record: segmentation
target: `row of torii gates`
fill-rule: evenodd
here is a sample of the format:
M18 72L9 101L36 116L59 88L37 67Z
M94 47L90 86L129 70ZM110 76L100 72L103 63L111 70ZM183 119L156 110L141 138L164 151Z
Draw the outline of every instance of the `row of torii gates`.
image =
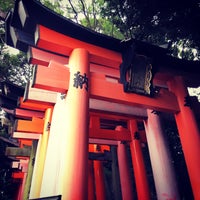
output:
M188 84L199 84L198 74L200 69L199 62L184 61L168 56L166 50L134 40L137 54L141 54L145 56L133 57L133 68L126 70L125 75L129 70L136 78L130 83L119 83L120 75L119 65L129 62L123 49L130 49L130 41L122 43L116 39L90 31L52 12L35 0L16 0L14 12L10 12L6 19L6 38L7 44L27 53L31 64L35 64L32 79L26 88L24 96L19 98L19 102L15 109L16 122L13 137L18 138L21 143L21 152L24 151L29 160L19 157L18 149L7 148L7 155L15 155L19 160L18 166L22 167L22 171L12 174L16 178L22 178L21 186L18 195L18 199L36 199L48 197L67 200L105 199L105 187L102 180L102 161L88 158L88 152L102 155L105 151L111 151L111 146L117 147L117 153L122 199L126 200L134 198L130 177L126 152L126 145L130 146L135 181L137 193L137 199L142 200L151 199L142 150L141 141L146 141L148 145L156 191L157 199L180 199L179 193L168 147L165 140L158 112L173 113L177 124L192 189L195 200L200 200L200 137L198 127L192 109L185 105L185 98L188 94L187 89ZM143 59L135 63L139 68L134 72L134 59L141 58L146 56L152 58L151 64L156 71L152 79L150 65ZM112 130L103 126L102 121L110 121L114 121L116 126ZM27 152L22 146L28 142L33 148ZM150 91L151 83L159 89L151 95ZM138 122L144 123L145 132L138 129ZM126 123L126 127L121 126L120 122ZM139 83L134 82L139 77ZM141 81L143 86L141 90Z

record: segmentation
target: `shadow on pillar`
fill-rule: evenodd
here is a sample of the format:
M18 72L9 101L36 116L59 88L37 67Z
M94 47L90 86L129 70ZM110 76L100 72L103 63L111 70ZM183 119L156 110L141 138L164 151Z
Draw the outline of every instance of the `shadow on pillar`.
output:
M146 135L144 141L146 142L141 142L142 148L142 153L144 158L144 162L147 176L147 178L149 185L150 194L151 200L157 200L156 190L155 187L155 183L154 181L152 168L151 163L148 147L148 145L146 141ZM140 132L141 131L145 131L145 130L143 122L137 122L138 131Z
M154 180L153 175L151 164L149 153L148 148L149 147L145 144L142 148L142 152L144 157L144 161L146 168L147 177L149 185L150 192L151 198L151 200L157 200L157 198L156 193Z

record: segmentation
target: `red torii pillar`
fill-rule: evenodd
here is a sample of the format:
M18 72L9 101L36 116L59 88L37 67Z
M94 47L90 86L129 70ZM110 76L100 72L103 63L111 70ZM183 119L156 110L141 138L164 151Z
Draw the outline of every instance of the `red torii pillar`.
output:
M124 144L120 141L119 140L117 149L118 161L119 168L120 180L121 184L122 198L125 200L133 200L134 198L132 186L130 176L130 169L128 165L128 158L125 144ZM121 126L117 126L115 130L122 131L124 128Z
M72 50L69 60L70 76L69 78L66 72L65 67L61 67L66 75L66 90L68 87L68 93L58 97L54 108L48 144L43 176L41 188L40 197L45 197L49 196L62 195L62 199L68 199L72 200L87 199L88 193L88 170L88 162L89 118L89 54L87 50L79 48ZM63 76L60 82L58 78L56 83L62 83L63 83ZM69 81L69 88L68 85L68 79Z
M148 120L144 121L144 122L146 133L147 140L151 162L153 173L154 180L156 189L157 197L159 200L164 199L178 200L180 199L177 186L174 170L171 160L171 156L165 139L160 120L160 117L151 110L147 109Z
M183 79L183 78L179 76L180 77L175 77L173 81L168 82L168 86L171 91L174 92L177 97L178 103L181 111L175 114L175 118L180 137L180 139L182 146L187 167L192 188L195 200L199 200L200 198L200 134L196 120L193 112L191 108L187 106L185 106L185 98L189 95Z
M102 161L98 160L94 160L92 161L93 165L93 170L94 176L93 174L94 179L95 187L96 200L105 200L106 198L106 193L105 182L103 166ZM102 145L94 144L89 144L89 152L102 153L106 150L110 149L110 147ZM89 190L92 189L94 188L89 188ZM87 196L89 197L88 199L92 196ZM91 195L90 193L89 195Z
M78 200L83 199L87 199L88 197L88 156L89 127L89 62L89 54L87 50L79 48L73 50L70 56L69 60L70 76L69 87L68 92L66 98L66 108L63 113L63 120L66 124L65 135L63 135L63 158L61 166L61 174L59 182L60 187L61 191L62 199Z
M60 167L62 159L63 159L62 154L63 149L62 144L63 138L66 133L67 132L63 130L64 119L64 115L63 113L66 105L65 104L64 99L61 99L60 95L58 94L56 103L53 110L51 124L47 147L45 160L43 174L40 193L40 197L44 197L51 196L60 195L61 193L59 190L58 182L59 182L60 171Z
M136 185L137 191L138 200L150 200L150 193L149 188L146 171L144 162L144 158L143 158L141 146L140 139L135 136L135 135L138 131L137 124L136 120L130 120L129 123L131 134L132 140L130 144L130 148L131 152L133 166L135 178Z
M35 163L31 185L29 197L32 198L39 198L41 189L42 180L44 169L46 154L48 143L51 118L52 112L52 108L47 108L45 112L44 122L43 133L41 136L40 140L39 138L37 149Z
M103 170L102 161L96 160L93 161L94 171L95 184L96 194L96 200L104 200L106 199L106 195L105 184Z

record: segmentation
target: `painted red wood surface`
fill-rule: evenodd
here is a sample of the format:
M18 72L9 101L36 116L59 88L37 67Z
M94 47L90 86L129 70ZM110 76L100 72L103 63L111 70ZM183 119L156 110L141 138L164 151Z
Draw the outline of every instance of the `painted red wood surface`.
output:
M23 148L25 146L32 146L32 140L28 139L18 139L20 146L20 148ZM20 158L19 157L19 159L20 159Z
M33 101L29 102L31 101L24 101L23 97L20 97L18 103L19 107L24 109L28 109L36 111L45 111L47 108L52 107L54 106L50 103L45 102Z
M48 66L49 67L40 66L42 65L35 66L34 71L33 77L33 81L32 86L38 88L42 89L49 90L62 93L66 93L67 90L69 86L69 71L67 67L59 63L52 61L51 61Z
M118 68L120 64L122 61L121 54L107 49L84 42L70 37L59 33L50 29L47 28L41 25L38 25L36 33L36 39L35 37L37 47L66 56L69 56L73 49L78 48L82 48L87 49L90 53L90 62L107 66L115 68Z
M103 169L102 162L97 160L96 160L93 161L94 171L95 186L96 196L96 200L106 200L106 197L105 182Z
M73 50L73 51L70 55L69 61L70 75L69 89L65 101L65 107L63 113L63 126L61 130L63 133L62 142L61 146L63 154L61 155L64 160L61 166L61 174L60 181L62 197L64 199L72 199L76 200L83 199L87 199L88 173L88 144L89 136L88 132L89 116L89 90L87 90L87 84L84 84L82 88L80 87L74 87L74 74L80 71L80 75L85 75L86 78L90 79L89 66L89 58L90 56L88 51L82 48L78 48Z
M167 89L161 89L159 93L153 98L132 93L125 93L123 90L123 84L107 81L105 75L101 74L101 75L95 73L91 73L90 84L90 97L96 99L107 100L105 101L115 102L128 105L136 106L145 108L149 108L160 111L169 112L175 113L179 111L179 108L176 97L173 93L168 91ZM35 71L34 76L33 87L64 93L68 90L69 85L69 73L68 69L64 66L60 64L56 63L52 61L47 67L38 66Z
M15 131L22 132L40 133L40 135L43 131L44 125L44 119L38 118L33 117L31 121L27 120L16 120L15 127Z
M67 64L68 64L68 60L69 60L67 56L63 56L55 54L56 53L51 53L44 50L40 50L40 49L34 47L30 47L28 53L27 52L28 61L29 63L38 65L47 66L48 66L50 61L53 60L54 60L59 63L64 65Z
M29 110L27 109L16 108L15 111L15 113L14 113L17 118L31 119L32 117L43 118L44 116L44 112L40 111Z
M180 108L180 112L176 113L175 116L177 126L179 133L183 151L190 180L193 192L194 198L196 200L200 199L200 189L199 191L200 185L200 155L200 131L192 109L188 106L185 106L185 99L188 95L188 91L184 81L182 77L175 77L174 79L169 82L168 82L170 90L174 92L176 94Z
M23 179L24 177L24 172L13 172L12 174L12 178L17 179Z
M91 85L90 90L92 99L93 98L107 100L112 102L116 102L125 104L135 106L146 108L152 108L152 109L161 111L166 112L170 112L175 113L179 111L179 108L176 97L172 92L170 92L166 89L161 89L158 95L157 95L153 98L136 94L134 93L125 93L123 90L123 85L119 83L114 83L104 80L96 78L92 78L94 77L92 75L90 81Z
M119 169L120 181L121 185L122 199L130 200L134 200L133 188L131 182L131 175L129 165L128 156L126 146L127 145L120 141L119 140L117 150L117 154ZM120 126L118 126L117 125L116 130L122 131L124 129Z
M110 151L110 146L106 145L101 145L93 144L89 144L89 150L87 151L91 152L100 153L104 153L104 151Z
M131 139L130 131L126 130L127 131L118 131L114 130L102 129L100 127L100 118L96 116L91 116L90 119L90 125L89 134L90 138L103 139L109 139L119 141L130 141Z
M150 196L150 191L147 176L142 150L140 138L135 138L135 133L138 132L137 124L136 120L130 120L129 124L129 128L131 132L131 136L132 140L130 143L131 156L132 160L133 167L135 180L136 185L137 193L138 200L146 200L151 199Z
M48 51L38 49L33 47L30 47L30 49L28 53L28 56L30 56L29 63L39 65L45 66L47 67L51 61L52 60L53 60L58 63L65 65L68 65L68 57L61 56L54 53L46 52ZM119 74L119 69L117 68L112 68L105 66L101 64L90 63L90 72L97 72L100 74L106 74L106 76L116 78L114 79L119 79L120 75Z
M154 180L157 197L159 199L167 198L173 200L180 199L178 189L174 168L172 161L172 159L170 153L169 145L167 143L167 139L164 137L166 136L163 130L161 119L159 115L152 112L154 111L150 110L147 110L148 116L147 120L144 121L145 128L146 132L148 146L151 163Z

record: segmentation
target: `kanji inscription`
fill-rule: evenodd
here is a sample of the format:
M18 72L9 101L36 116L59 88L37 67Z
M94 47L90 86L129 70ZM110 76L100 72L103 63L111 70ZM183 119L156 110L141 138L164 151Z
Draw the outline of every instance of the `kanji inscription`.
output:
M76 71L78 72L74 74L74 80L73 78L74 82L73 86L77 88L81 87L79 88L82 89L84 84L85 86L86 91L88 91L88 79L85 72L84 75L81 75L79 71Z

